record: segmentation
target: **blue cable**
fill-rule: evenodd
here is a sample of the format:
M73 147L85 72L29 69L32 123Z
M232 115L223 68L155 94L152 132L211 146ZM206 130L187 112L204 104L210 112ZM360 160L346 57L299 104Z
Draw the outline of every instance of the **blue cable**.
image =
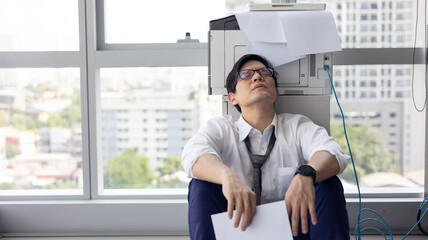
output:
M348 149L350 154L351 160L353 166L354 174L358 191L359 203L359 210L357 216L357 223L355 231L355 236L357 240L361 240L361 233L366 230L373 230L377 231L383 235L386 240L393 240L392 232L389 226L384 218L379 214L375 211L367 208L361 209L361 194L357 174L350 145L347 134L345 120L344 116L343 111L340 104L332 81L330 73L330 69L328 65L324 66L324 70L327 71L332 89L338 106L341 113L342 120L344 133L347 143ZM380 230L376 228L372 227L366 227L360 230L360 224L367 221L373 221L382 225L388 232L390 239ZM360 221L360 216L363 211L368 211L373 213L379 217L382 221L372 218L367 218ZM426 208L422 215L416 223L402 239L403 240L409 235L425 216L428 210L428 208ZM426 197L419 206L419 210L422 210L428 202L428 197Z
M333 84L330 73L328 64L324 66L324 70L327 71L330 82L335 98L337 104L341 113L343 129L347 144L353 168L358 192L359 202L359 209L357 217L357 224L355 230L355 237L357 240L361 240L361 232L368 229L377 230L377 231L382 233L382 234L385 238L387 240L387 237L380 230L373 228L368 228L360 229L360 223L363 221L360 221L360 215L362 211L366 211L366 209L362 210L361 207L361 194L355 165L348 137L347 135L346 126L344 115L343 111L340 104ZM385 226L386 224L389 233L390 231L388 224L382 219L382 220L386 223L381 225ZM381 216L374 211L372 209L371 211L376 213L379 216ZM392 240L392 236L391 235L391 240Z
M359 203L359 209L357 217L357 223L355 231L355 236L357 240L361 240L361 233L366 230L373 230L377 231L383 235L386 240L393 240L392 232L389 226L384 218L374 210L366 208L361 210L361 194L357 174L353 157L351 149L346 130L346 126L343 111L339 102L334 86L331 78L329 66L325 66L323 70L327 71L332 89L338 106L341 113L342 120L344 132L353 167L356 183L358 191ZM380 230L376 228L372 227L366 227L360 230L360 224L367 221L373 221L382 225L386 229L388 233L390 238L389 238ZM371 212L379 217L382 221L372 218L368 218L360 220L362 211L363 212L366 211ZM413 227L409 231L402 239L403 240L409 235L420 222L424 217L428 211L428 207L423 214ZM426 197L420 205L418 210L422 210L428 202L428 197Z
M428 207L424 212L420 218L416 223L410 230L402 239L402 240L406 238L414 229L420 222L424 217L428 210ZM426 197L421 204L419 208L419 210L422 210L426 203L427 203L428 197Z

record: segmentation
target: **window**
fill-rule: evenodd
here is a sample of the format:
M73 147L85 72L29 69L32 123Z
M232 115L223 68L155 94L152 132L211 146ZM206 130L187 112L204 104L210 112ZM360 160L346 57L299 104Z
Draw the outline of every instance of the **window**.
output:
M176 1L174 0L150 1L150 7L147 7L147 1L129 0L104 0L106 33L105 31L105 43L176 43L178 39L184 39L186 32L190 33L192 39L197 39L201 42L207 42L207 31L209 21L215 19L223 17L226 10L226 5L220 1L212 0L201 1L193 0ZM164 9L160 12L153 14L153 9Z
M411 127L417 125L421 118L414 116L416 112L410 98L409 89L405 87L403 83L401 85L391 84L391 80L387 80L388 84L381 88L387 91L388 97L393 101L387 101L383 100L385 93L380 91L381 95L377 93L377 79L386 77L383 75L392 72L391 77L394 80L396 77L403 78L403 72L412 68L411 65L398 66L392 65L369 65L351 66L347 66L335 66L335 70L338 71L353 68L361 74L356 78L366 78L368 74L372 80L360 80L359 86L367 90L360 89L357 93L357 99L352 101L346 100L346 94L341 96L341 102L342 108L347 117L347 124L352 131L361 131L366 133L360 133L366 138L370 133L378 136L378 149L382 149L384 155L383 159L390 162L389 167L394 166L398 167L398 172L401 172L404 179L412 178L408 185L404 185L404 180L398 180L402 177L390 178L391 183L377 186L385 189L387 184L389 187L410 188L415 188L424 186L424 179L421 177L414 183L415 178L411 177L417 169L423 169L424 165L418 161L412 161L412 155L419 152L415 147L419 141L424 141L424 134L420 135L415 132L407 136L402 133L409 132ZM372 178L377 175L381 176L383 172L395 173L396 169L386 167L385 169L368 170L369 172L359 173L360 185L363 192L376 186L376 184L369 184L364 187L366 175L375 182L378 182ZM342 120L336 116L341 112L335 107L331 107L331 128L334 133L334 129ZM362 156L358 157L358 144L354 143L357 147L353 147L353 151L357 157L353 156L357 166L364 161ZM343 173L341 179L349 183L354 181L349 173ZM348 78L348 76L335 76L335 81L342 81ZM405 78L401 82L410 82L411 78ZM351 85L346 90L359 89ZM359 141L350 137L351 148L352 142ZM362 147L363 151L367 151L367 147ZM420 153L419 158L423 158L423 153ZM335 105L334 98L331 106ZM424 71L422 68L416 71ZM338 135L334 138L340 139ZM381 126L390 126L388 128ZM386 82L382 80L381 83Z
M341 82L338 81L334 83L335 87L341 87Z
M23 195L25 190L62 189L75 189L74 193L81 195L83 186L82 177L82 143L80 87L79 68L56 68L32 69L15 68L13 69L0 69L0 104L1 108L0 135L0 140L5 149L6 153L0 160L3 164L2 172L3 180L0 186L1 190L20 191Z
M77 51L79 47L78 12L78 5L76 0L65 0L61 1L49 0L38 1L26 0L4 0L0 5L0 51Z
M109 147L103 148L102 156L103 162L98 164L103 166L103 191L101 188L100 194L108 194L110 189L179 188L186 188L189 180L180 165L181 151L188 139L197 131L200 126L198 118L192 121L193 116L213 116L221 114L215 105L221 105L221 100L219 96L208 96L206 89L206 67L188 67L156 68L141 67L137 68L102 68L100 72L101 105L102 118L101 123L111 126L118 126L115 115L125 112L129 115L128 122L121 127L126 127L127 131L121 135L127 139L116 138L115 127L103 130L99 133L106 139L101 144ZM143 134L148 137L143 139L133 137L141 128L141 122L132 120L144 118L145 127ZM129 170L126 175L122 173L123 169L116 168L121 165L131 166L140 163ZM122 142L126 142L126 146L120 152L117 146ZM155 114L147 114L143 111L147 108L154 110ZM161 128L152 129L154 126L164 126ZM137 166L146 166L139 170ZM167 166L176 166L172 170Z
M167 168L165 162L177 165L176 155L194 131L212 115L221 113L221 96L207 96L207 37L208 21L230 15L235 11L243 11L248 1L159 1L145 1L131 0L6 0L0 2L0 128L17 128L0 139L0 152L5 155L9 152L8 161L36 148L35 156L42 152L48 153L36 168L48 170L32 177L38 185L25 185L25 189L8 190L8 185L2 185L0 192L1 203L3 218L9 221L4 230L27 232L42 229L46 232L72 232L77 228L108 232L148 232L169 230L186 231L186 190L182 188L185 177L177 168ZM411 65L404 65L402 80L402 84L396 86L396 65L361 65L361 59L352 57L349 64L338 63L333 67L343 74L334 76L336 80L343 83L340 95L347 119L351 131L376 135L386 163L392 162L395 170L367 168L361 178L386 172L400 175L399 179L411 179L415 187L370 186L364 181L363 197L375 195L382 209L402 219L396 229L414 222L414 212L407 209L417 209L423 190L423 172L414 172L425 167L421 149L425 148L425 113L417 113L412 109L409 91ZM394 48L409 48L413 46L414 6L410 1L404 2L402 12L391 11L397 2L382 2L382 11L387 11L381 23L371 2L363 3L349 2L333 11L334 16L350 14L354 21L366 21L368 31L374 31L372 25L379 26L380 35L365 35L364 44L359 44L361 37L358 24L349 23L348 31L340 31L340 38L350 40L342 43L345 55L348 48L388 48L388 56L400 57ZM109 169L130 169L131 163L110 167L108 162L125 157L131 156L150 168L151 172L141 168L140 182L124 182ZM342 176L349 202L349 211L355 212L355 185L348 172ZM158 106L159 102L148 102L146 94L153 94L162 101L169 97L180 103L184 101L192 106L174 106L174 100ZM75 170L72 177L57 174L52 185L52 175L46 175L52 170L64 167ZM356 154L366 147L355 135L350 140ZM423 46L424 24L418 24L417 48ZM67 221L55 222L58 210L70 213ZM3 160L0 164L0 173L13 172L16 165L7 166ZM331 103L332 124L340 124L340 116ZM176 42L184 38L187 31L200 42ZM58 106L56 112L40 113L40 107ZM397 24L405 24L404 31L399 31L403 41L397 41ZM46 214L46 222L41 222L34 210ZM50 155L61 163L55 168L48 160ZM125 217L102 222L104 215ZM373 86L370 82L384 79L384 86ZM401 198L384 201L382 193ZM368 197L365 205L378 210L375 204ZM371 76L371 69L382 69L383 73ZM146 217L160 213L162 221ZM359 85L360 81L367 81L363 92ZM327 9L337 3L346 3L327 1ZM177 94L171 94L171 89L178 89ZM416 89L424 88L416 82ZM389 60L379 55L380 61ZM331 128L340 132L338 125ZM418 76L424 76L417 67ZM359 162L364 156L356 156ZM417 95L417 104L422 101ZM384 97L380 99L381 90Z
M35 198L41 195L67 196L72 199L83 198L84 192L83 148L82 141L86 135L82 130L82 102L80 63L75 60L80 55L75 51L79 50L78 5L77 1L69 0L59 2L52 0L39 1L17 0L8 0L0 2L0 51L10 53L8 57L0 57L14 63L0 66L0 153L0 173L3 179L0 185L0 196L31 196ZM71 51L66 53L58 51ZM41 59L39 53L44 55Z
M401 31L399 32L405 31L405 25L403 24L398 24L396 27L396 31Z
M398 9L404 9L405 7L405 3L403 2L397 2L396 7Z

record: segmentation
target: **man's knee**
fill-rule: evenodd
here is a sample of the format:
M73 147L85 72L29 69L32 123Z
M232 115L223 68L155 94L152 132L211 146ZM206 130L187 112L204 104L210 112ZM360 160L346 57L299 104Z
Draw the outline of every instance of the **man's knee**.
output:
M344 205L345 201L343 189L341 182L337 176L334 176L321 182L317 185L315 189L316 193L316 203L323 204L335 204Z
M222 187L221 185L197 179L192 179L190 183L189 184L189 189L188 196L189 204L195 202L201 202L205 204L209 204L212 201L217 202L222 200L225 199L222 193Z
M222 193L222 189L221 185L216 184L196 179L192 179L189 185L189 192L188 196L189 208L188 215L189 213L189 231L191 239L202 239L204 240L215 239L213 227L212 226L211 215L217 213L223 212L227 210L227 201L224 197Z
M338 177L335 176L331 178L319 183L316 189L316 208L318 220L318 224L312 229L311 239L349 239L349 223L344 194L342 185Z

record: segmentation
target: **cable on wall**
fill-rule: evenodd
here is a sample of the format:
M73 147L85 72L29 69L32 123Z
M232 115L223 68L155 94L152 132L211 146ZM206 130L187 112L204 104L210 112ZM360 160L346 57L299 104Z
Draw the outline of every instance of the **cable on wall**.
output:
M324 70L327 71L330 82L335 99L341 113L343 129L348 148L350 155L357 187L358 192L359 204L359 210L357 216L357 224L355 230L355 240L361 240L361 233L367 230L373 230L378 232L387 240L393 240L393 235L391 230L388 224L384 218L380 214L375 211L371 209L367 208L362 209L361 195L358 178L352 153L348 137L347 135L344 114L338 99L330 73L330 69L329 66L324 66ZM423 208L428 202L428 197L426 197L420 205L418 213L417 220L416 224L412 227L402 239L403 240L418 226L421 230L420 222L426 214L428 210L428 207L423 213L421 217L420 214ZM370 221L382 225L387 231L390 238L389 238L379 229L375 227L366 227L361 229L360 224ZM374 214L382 220L380 220L373 218L367 218L360 220L362 212L369 212Z
M414 93L414 85L415 59L417 36L418 28L418 22L419 4L419 0L417 0L416 3L416 14L415 33L413 51L413 56L412 62L413 60L412 67L412 81L411 79L412 88L411 86L412 92L412 99L414 107L418 112L422 112L426 108L427 100L427 94L428 96L427 89L427 83L426 78L424 82L425 84L425 97L423 106L420 110L416 105L416 103ZM427 1L425 0L425 17L424 15L425 20L425 24L427 24L427 14L426 9L427 5ZM427 33L426 32L426 27L425 30L425 38L424 36L425 42L425 51L427 47L426 42L427 41L426 37Z

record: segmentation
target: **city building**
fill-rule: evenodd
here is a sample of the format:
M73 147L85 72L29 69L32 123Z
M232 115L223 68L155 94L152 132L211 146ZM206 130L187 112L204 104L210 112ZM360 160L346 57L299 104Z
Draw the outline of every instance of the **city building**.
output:
M150 161L151 168L154 169L162 164L162 160L169 156L181 156L182 149L187 141L199 127L199 114L198 99L194 98L192 93L183 93L157 92L152 90L142 91L135 90L131 92L113 92L102 94L102 115L101 119L102 149L103 163L105 164L116 155L121 153L125 149L137 147L139 153L148 157Z
M418 160L414 153L419 151L416 142L423 139L423 133L415 134L411 131L412 127L420 123L416 117L412 117L415 111L412 102L412 73L413 69L411 65L355 65L351 66L334 66L334 83L337 94L346 116L347 125L356 125L367 124L383 133L387 147L398 158L394 160L402 173L422 169L424 163ZM413 47L415 39L414 14L416 10L415 2L410 0L400 1L363 1L348 0L344 1L335 1L330 6L335 17L343 48L372 48ZM331 123L341 123L340 112L336 105L334 98L331 100Z

